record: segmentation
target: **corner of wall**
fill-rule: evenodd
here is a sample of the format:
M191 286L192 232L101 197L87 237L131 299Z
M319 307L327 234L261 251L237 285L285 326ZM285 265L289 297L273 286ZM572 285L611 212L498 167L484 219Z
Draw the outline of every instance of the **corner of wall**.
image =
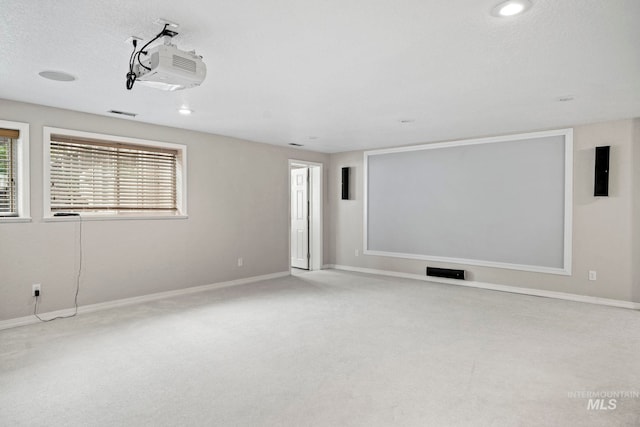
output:
M640 118L634 118L633 123L632 154L632 168L633 172L632 181L632 195L633 199L632 212L632 259L637 261L633 263L632 280L633 278L632 291L632 300L635 302L640 302Z

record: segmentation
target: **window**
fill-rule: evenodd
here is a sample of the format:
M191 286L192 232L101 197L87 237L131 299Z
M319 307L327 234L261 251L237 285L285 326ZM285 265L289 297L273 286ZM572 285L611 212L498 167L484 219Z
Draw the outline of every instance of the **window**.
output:
M60 212L74 212L99 216L185 216L185 189L183 175L186 153L186 147L182 145L140 140L59 129L45 128L46 156L47 165L45 172L47 191L45 203L48 207L46 214L53 216Z
M29 220L29 155L28 145L29 139L29 125L25 123L12 122L0 120L0 222L20 221Z
M16 151L15 142L19 137L19 132L14 130L0 129L0 215L5 216L17 216L16 197L16 181L15 177L16 161L15 151Z

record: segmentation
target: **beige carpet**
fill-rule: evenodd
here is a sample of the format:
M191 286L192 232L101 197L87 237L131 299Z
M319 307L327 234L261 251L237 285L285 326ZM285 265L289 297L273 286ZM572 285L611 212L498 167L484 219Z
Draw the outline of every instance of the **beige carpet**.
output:
M326 270L89 314L70 319L0 331L0 426L182 426L560 426L640 425L640 383L640 313L629 310L504 293ZM589 403L588 394L607 394L603 404ZM617 395L612 409L612 393L631 392L629 396Z

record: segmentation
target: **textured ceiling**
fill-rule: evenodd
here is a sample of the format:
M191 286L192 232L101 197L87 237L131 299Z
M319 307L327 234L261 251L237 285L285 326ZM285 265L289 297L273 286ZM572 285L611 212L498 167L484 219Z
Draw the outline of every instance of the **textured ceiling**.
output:
M275 144L301 143L305 149L333 152L561 127L582 123L640 116L640 0L534 0L533 8L519 17L502 19L489 15L497 0L240 0L228 1L192 0L175 1L163 0L2 0L0 4L0 98L23 101L104 115L112 109L137 113L136 121L161 124ZM128 92L124 86L131 46L123 42L132 34L148 40L162 28L153 22L160 17L180 23L179 34L173 41L182 49L194 49L203 56L209 73L201 87L177 92L164 92L138 85ZM65 71L79 77L74 83L47 81L37 75L42 70ZM180 116L176 111L183 104L196 111L191 117ZM558 98L571 95L574 101L558 103Z

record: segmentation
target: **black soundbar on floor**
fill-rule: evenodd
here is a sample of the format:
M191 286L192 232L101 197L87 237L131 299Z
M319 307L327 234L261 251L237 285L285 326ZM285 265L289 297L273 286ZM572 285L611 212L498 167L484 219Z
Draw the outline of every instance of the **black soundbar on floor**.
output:
M426 275L429 276L447 278L463 280L465 279L465 270L451 269L440 268L430 267L426 267Z

